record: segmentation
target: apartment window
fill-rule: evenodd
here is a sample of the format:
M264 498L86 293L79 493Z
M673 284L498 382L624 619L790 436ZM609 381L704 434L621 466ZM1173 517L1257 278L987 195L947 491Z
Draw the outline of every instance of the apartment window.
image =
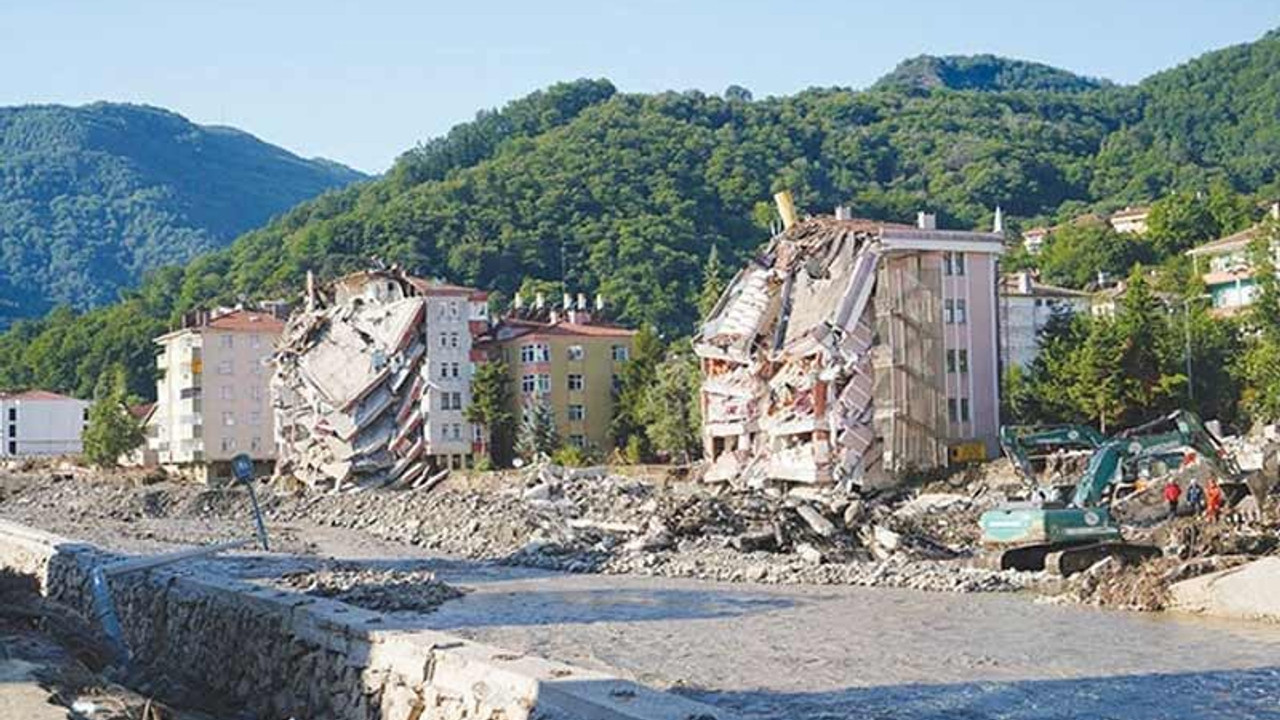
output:
M252 426L258 426L262 425L262 415L261 411L251 411L249 418L249 424Z
M234 400L234 387L230 385L222 385L220 388L220 397L224 400Z
M585 352L583 346L579 345L572 345L567 347L567 359L570 361L582 361L585 356Z
M451 318L456 319L459 317L459 307L458 302L455 300L449 302L449 314Z
M10 424L8 427L8 437L15 438L17 434L17 424Z
M251 440L251 445L250 447L251 451L257 451L261 450L262 446L262 442L260 436L254 436Z
M236 439L233 437L225 437L221 439L221 450L224 452L228 452L236 449Z
M946 324L955 324L955 301L951 299L946 299L944 302L944 320Z
M548 345L544 344L529 344L521 346L521 363L550 362L550 349Z
M250 387L250 395L253 400L257 401L261 401L263 397L263 387L255 385Z
M961 349L957 351L958 357L958 371L961 373L967 373L969 370L969 361L967 349Z
M522 376L521 381L521 390L523 393L530 394L535 392L536 388L536 376L532 374L527 374Z
M959 401L959 413L961 422L969 422L970 418L969 398L961 398Z
M585 407L580 404L571 404L567 406L568 421L581 421L585 419Z
M549 393L551 390L551 380L549 374L539 374L537 377L537 388L539 393Z
M584 435L580 434L571 434L569 437L569 444L577 448L586 448L586 439Z
M615 374L611 376L611 387L612 391L616 393L621 391L622 387L622 382L620 376Z
M961 299L957 299L955 302L955 324L966 324L967 320L967 304L965 300Z
M262 344L262 340L261 335L255 333L250 335L250 347L255 349L260 348Z
M583 375L579 374L569 374L567 377L567 385L569 391L582 391L584 387L584 382Z
M459 442L462 438L462 424L453 424L451 428L452 430L452 439Z
M88 422L90 418L90 410L86 407L82 413L82 419L84 422Z
M954 274L958 276L962 276L966 275L966 265L965 254L962 252L952 253L953 257Z
M954 275L953 257L953 253L948 251L943 253L944 275L949 276Z
M457 378L460 376L460 372L461 364L458 362L453 362L451 365L451 375L453 378Z
M461 392L446 393L447 396L451 396L450 403L451 403L447 409L460 410L462 409L463 401L463 396Z
M949 398L947 402L948 408L948 420L953 423L958 422L958 406L956 398Z
M473 434L473 442L480 443L484 442L484 430L482 426L477 424L478 425L472 425Z
M441 333L439 337L440 343L439 343L441 348L448 348L448 335L445 333Z
M234 336L229 334L225 334L220 336L220 346L225 349L230 349L234 347Z
M443 379L448 377L448 369L449 363L445 362L441 362L440 365L439 377Z
M950 374L956 372L957 364L956 352L953 348L946 351L946 372Z
M456 348L460 347L460 334L457 332L452 332L449 334L450 338L450 348Z
M230 412L224 412L222 416L223 424L225 426L233 426L236 424L235 417L234 413Z
M8 420L11 422L17 422L17 408L12 407L8 409Z
M612 347L612 358L614 362L621 362L629 359L629 350L626 346L616 345Z
M10 441L8 444L8 451L10 455L17 455L17 443L14 441Z
M223 361L218 364L217 371L219 375L232 375L234 371L233 361L228 360L227 361Z

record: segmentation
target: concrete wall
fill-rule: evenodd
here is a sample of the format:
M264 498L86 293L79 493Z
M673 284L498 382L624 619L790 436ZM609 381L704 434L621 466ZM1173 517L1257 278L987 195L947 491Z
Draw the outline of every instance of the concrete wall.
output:
M0 397L0 457L42 455L78 454L82 451L82 434L85 423L85 414L89 406L89 402L71 398L50 399L13 397L7 398Z
M112 583L113 596L136 667L162 669L166 675L233 708L243 708L260 717L320 717L341 720L521 720L535 716L543 718L678 719L730 720L730 714L600 673L512 653L431 630L396 626L380 615L334 601L264 588L236 579L192 571L188 563L181 572L157 571L128 575ZM43 593L91 616L86 576L93 565L116 558L91 547L0 520L0 567L37 577Z

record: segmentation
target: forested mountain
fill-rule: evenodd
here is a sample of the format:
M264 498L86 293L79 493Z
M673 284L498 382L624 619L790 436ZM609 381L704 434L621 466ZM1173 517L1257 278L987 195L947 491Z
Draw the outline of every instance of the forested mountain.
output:
M1175 189L1193 195L1212 182L1215 193L1274 193L1280 157L1266 140L1280 133L1273 79L1280 76L1280 37L1269 34L1255 43L1213 53L1131 87L1104 86L1061 92L1070 84L1036 68L998 73L981 91L880 86L870 90L812 89L787 97L752 100L747 93L620 94L604 79L557 85L455 128L449 134L404 154L385 178L315 198L183 268L158 271L124 303L77 318L69 312L21 326L0 340L0 386L31 384L85 393L106 362L129 361L134 391L150 393L150 334L191 306L265 295L295 296L307 269L329 276L364 265L373 254L416 271L486 288L505 298L527 281L559 282L563 266L570 290L603 293L620 321L654 324L670 337L692 330L703 264L714 246L729 269L735 267L766 238L774 190L790 188L800 207L819 213L847 203L861 216L909 221L920 208L936 211L943 227L988 227L994 206L1001 205L1013 222L1046 222L1156 199ZM1180 247L1173 243L1103 258L1120 266L1134 257L1157 262ZM1063 274L1086 279L1093 268L1084 266Z
M921 55L904 61L875 84L874 89L920 90L946 89L1000 92L1019 91L1078 92L1110 86L1108 81L1085 77L1044 64L983 54L970 56L941 56Z
M34 106L0 108L0 328L14 317L41 315L58 303L82 309L116 300L119 288L137 284L146 269L185 262L199 254L227 245L234 237L306 199L363 178L362 174L327 160L305 160L233 128L198 126L171 112L146 106L99 103L82 107Z

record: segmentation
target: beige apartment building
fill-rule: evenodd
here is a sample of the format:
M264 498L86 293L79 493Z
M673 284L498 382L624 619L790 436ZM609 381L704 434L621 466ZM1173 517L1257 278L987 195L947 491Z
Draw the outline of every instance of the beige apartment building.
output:
M186 327L155 339L162 349L156 361L161 375L157 382L157 402L151 416L148 441L161 465L205 482L230 478L230 459L241 453L249 454L262 473L269 472L275 457L272 410L268 390L270 372L268 362L284 324L270 313L247 309L197 314Z

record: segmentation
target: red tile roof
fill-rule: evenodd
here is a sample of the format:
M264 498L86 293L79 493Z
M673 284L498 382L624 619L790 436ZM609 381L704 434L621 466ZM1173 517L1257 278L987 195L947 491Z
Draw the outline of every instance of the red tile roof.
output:
M36 389L15 393L8 393L0 392L0 399L19 400L78 400L75 398L49 391Z
M284 329L284 322L269 313L259 311L237 310L211 320L206 327L217 330L239 332L254 332L279 333Z

